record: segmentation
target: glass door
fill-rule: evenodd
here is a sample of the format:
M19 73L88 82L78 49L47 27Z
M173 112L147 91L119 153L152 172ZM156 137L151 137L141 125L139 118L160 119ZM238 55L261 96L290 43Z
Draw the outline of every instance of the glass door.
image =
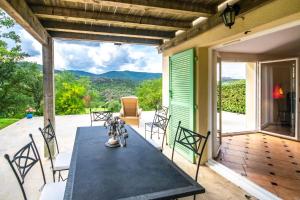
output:
M297 71L297 59L286 59L284 60L279 60L264 62L260 62L260 130L268 133L280 135L285 137L296 138L297 136L297 103L298 96L297 87L298 89L297 82L298 78Z

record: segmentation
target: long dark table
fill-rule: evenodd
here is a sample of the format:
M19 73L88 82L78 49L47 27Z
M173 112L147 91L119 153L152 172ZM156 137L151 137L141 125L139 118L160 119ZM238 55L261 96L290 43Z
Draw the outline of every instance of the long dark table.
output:
M93 200L136 199L171 199L204 193L205 189L179 168L160 152L149 143L133 129L129 126L126 126L129 136L126 147L112 148L107 148L104 144L108 139L105 127L79 127L77 131L65 193L64 200Z

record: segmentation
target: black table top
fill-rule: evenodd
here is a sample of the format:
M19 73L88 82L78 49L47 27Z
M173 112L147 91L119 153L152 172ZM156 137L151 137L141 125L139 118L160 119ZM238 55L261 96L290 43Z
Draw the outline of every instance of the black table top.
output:
M86 199L91 200L95 200L99 199L103 200L126 199L166 199L183 197L195 194L204 193L205 189L202 187L155 148L129 126L126 127L129 135L126 147L112 148L106 147L104 143L108 140L105 127L79 127L77 130L71 163L64 198L64 200L81 200Z

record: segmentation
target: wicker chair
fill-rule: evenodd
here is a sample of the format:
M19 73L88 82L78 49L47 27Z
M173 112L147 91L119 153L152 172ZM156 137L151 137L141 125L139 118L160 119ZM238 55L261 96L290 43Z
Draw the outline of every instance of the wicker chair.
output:
M121 105L122 107L120 111L120 118L126 122L126 124L132 125L136 125L139 127L141 113L141 109L139 107L138 102L138 98L135 96L130 96L126 97L122 97L121 100Z

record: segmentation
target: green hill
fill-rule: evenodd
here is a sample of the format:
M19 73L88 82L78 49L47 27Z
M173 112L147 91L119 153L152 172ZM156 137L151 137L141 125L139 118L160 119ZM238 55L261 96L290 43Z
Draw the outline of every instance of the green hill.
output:
M143 72L125 71L111 71L101 74L97 75L97 77L109 78L116 79L126 79L134 81L138 81L138 82L151 79L157 79L162 77L162 74L160 73L151 73Z
M100 78L117 79L130 80L136 82L141 82L145 80L153 79L157 79L162 77L162 74L160 73L151 73L145 72L125 71L111 71L101 74L96 74L84 71L78 70L63 70L66 71L70 72L78 76L85 76L95 78ZM55 73L59 73L63 71L57 70L55 70Z

